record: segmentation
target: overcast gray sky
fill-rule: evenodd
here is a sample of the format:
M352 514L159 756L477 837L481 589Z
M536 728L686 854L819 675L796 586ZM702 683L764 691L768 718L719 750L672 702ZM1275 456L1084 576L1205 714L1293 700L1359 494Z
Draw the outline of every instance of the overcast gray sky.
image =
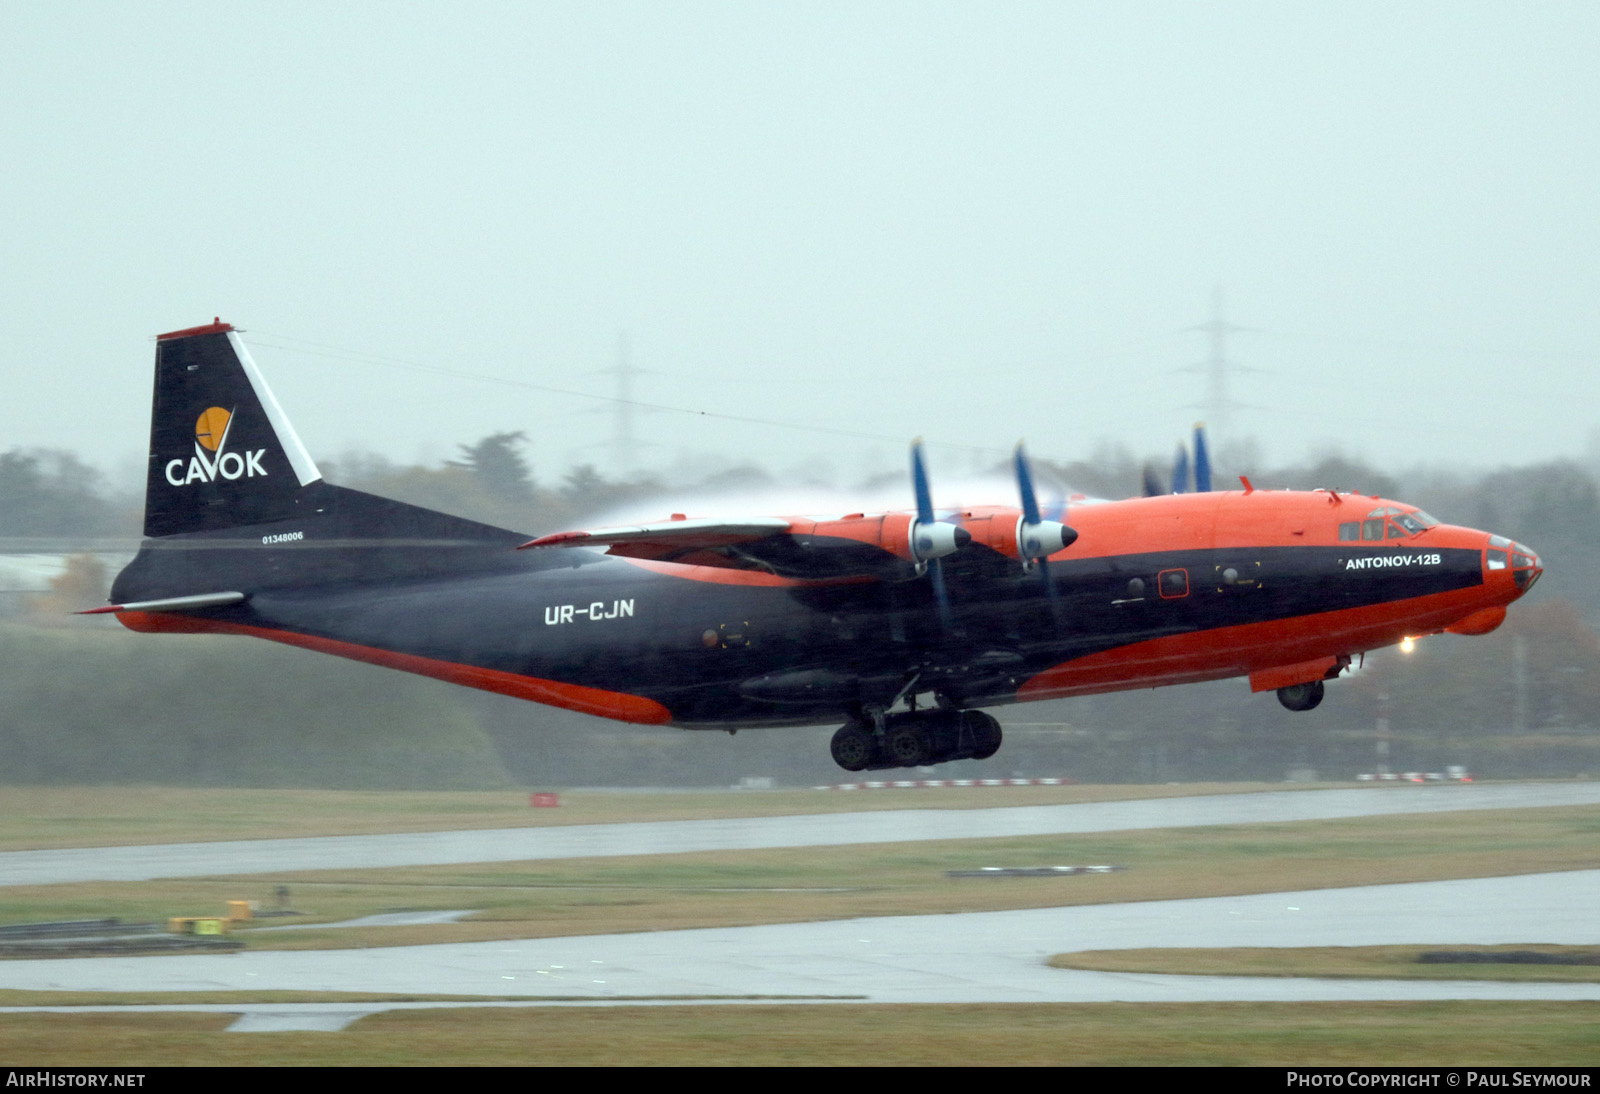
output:
M639 414L635 429L657 467L699 452L741 455L783 472L826 458L844 481L875 460L898 467L910 437L927 437L936 474L971 467L970 445L1002 452L1021 436L1043 457L1083 458L1103 439L1165 452L1199 415L1203 378L1173 371L1204 358L1213 288L1223 287L1235 360L1267 371L1238 377L1232 433L1257 436L1266 462L1287 462L1334 444L1388 468L1426 462L1517 465L1582 451L1600 394L1600 7L1591 3L309 3L5 3L0 3L1 446L70 446L109 469L135 467L145 451L153 334L222 317L240 327L313 454L330 459L351 447L437 460L490 431L526 429L538 473L607 458L615 419L608 404L536 388L613 392L620 334L627 332L640 400L707 412Z

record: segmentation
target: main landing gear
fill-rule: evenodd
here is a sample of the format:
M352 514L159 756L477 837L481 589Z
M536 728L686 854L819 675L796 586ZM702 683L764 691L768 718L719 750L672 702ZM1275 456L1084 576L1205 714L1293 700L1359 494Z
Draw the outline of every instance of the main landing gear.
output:
M874 715L869 722L854 719L837 730L831 742L832 757L844 770L853 771L916 767L962 759L985 759L995 754L1003 740L1000 724L991 716L981 711L949 708Z

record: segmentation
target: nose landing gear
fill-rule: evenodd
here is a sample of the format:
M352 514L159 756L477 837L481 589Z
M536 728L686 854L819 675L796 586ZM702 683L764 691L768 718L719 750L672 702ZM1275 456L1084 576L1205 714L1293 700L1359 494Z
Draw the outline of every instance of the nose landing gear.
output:
M997 752L1002 741L1001 726L992 716L978 710L934 709L881 715L882 729L858 720L849 721L835 733L831 745L833 759L845 770L854 771L925 766L960 759L987 759Z
M1300 712L1312 710L1323 700L1325 688L1321 680L1278 688L1277 695L1281 704L1290 711Z

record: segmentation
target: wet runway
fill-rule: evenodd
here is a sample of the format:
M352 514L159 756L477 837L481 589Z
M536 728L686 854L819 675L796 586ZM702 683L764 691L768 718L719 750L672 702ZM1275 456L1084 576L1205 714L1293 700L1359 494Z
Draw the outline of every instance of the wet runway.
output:
M727 819L152 845L0 853L0 886L348 869L792 847L1019 836L1343 818L1372 815L1600 804L1600 783L1386 785L1362 789L1308 790L1046 806L976 809L931 809ZM974 792L926 790L860 792L919 794Z
M0 987L40 990L314 990L536 996L546 1005L666 1002L839 1001L907 1003L1533 998L1600 1000L1600 984L1518 984L1152 976L1054 970L1044 963L1054 953L1090 949L1167 946L1561 943L1600 944L1600 870L1188 900L956 915L869 918L817 923L379 949L0 962ZM1166 825L1258 822L1335 815L1600 802L1600 785L1552 787L1430 787L1286 793L1036 808L851 815L873 840L956 838L951 832L903 836L909 817L955 822L967 838L1024 830L1068 831L1159 826L1130 820L1166 818ZM754 821L607 826L644 830L644 840L660 852L696 849L715 839L778 840L738 846L792 846L810 842L857 842L835 817ZM393 1008L384 1004L234 1005L206 1008L242 1014L236 1029L338 1028L362 1014ZM575 846L629 846L619 833L575 835L575 829L522 830L517 857L565 857ZM214 871L241 872L238 858L212 859Z
M1477 982L1323 980L1110 974L1051 969L1044 963L1053 953L1090 949L1162 946L1286 946L1395 944L1600 943L1600 875L1595 871L1174 901L957 915L872 918L816 923L378 949L0 962L0 987L46 990L132 991L303 990L545 997L545 1005L657 1002L775 1002L976 1003L1500 999L1600 1000L1600 984L1520 984ZM338 1028L361 1015L394 1008L380 1004L239 1004L201 1008L242 1014L238 1029Z

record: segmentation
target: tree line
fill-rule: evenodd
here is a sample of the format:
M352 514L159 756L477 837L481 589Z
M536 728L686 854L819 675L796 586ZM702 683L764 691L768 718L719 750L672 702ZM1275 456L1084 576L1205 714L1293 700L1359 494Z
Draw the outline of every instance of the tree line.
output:
M128 635L113 624L66 614L103 598L111 575L88 555L77 557L24 617L0 625L0 782L147 782L265 786L712 785L760 774L791 786L840 781L825 751L830 728L746 731L736 737L625 726L247 640ZM1573 460L1476 473L1432 468L1385 472L1343 455L1265 471L1226 449L1217 456L1217 485L1241 471L1257 486L1353 490L1417 503L1441 519L1509 535L1538 549L1547 568L1544 578L1492 636L1426 638L1413 653L1375 651L1310 714L1292 714L1238 680L1003 708L1008 743L991 762L944 765L943 776L1062 775L1097 781L1278 778L1295 769L1341 778L1380 768L1428 771L1457 763L1483 775L1569 775L1600 772L1600 591L1585 579L1600 555L1600 493L1594 469ZM530 533L580 526L618 505L660 498L664 516L676 491L708 487L647 476L620 480L583 465L546 480L527 462L520 433L497 433L459 447L453 458L428 467L357 454L323 464L330 481ZM124 538L131 549L138 538L142 500L116 495L102 475L70 452L14 449L0 455L0 540ZM1036 466L1039 479L1112 499L1140 493L1144 463L1122 450L1104 449L1090 462ZM744 486L779 485L757 468L741 467L722 477Z

